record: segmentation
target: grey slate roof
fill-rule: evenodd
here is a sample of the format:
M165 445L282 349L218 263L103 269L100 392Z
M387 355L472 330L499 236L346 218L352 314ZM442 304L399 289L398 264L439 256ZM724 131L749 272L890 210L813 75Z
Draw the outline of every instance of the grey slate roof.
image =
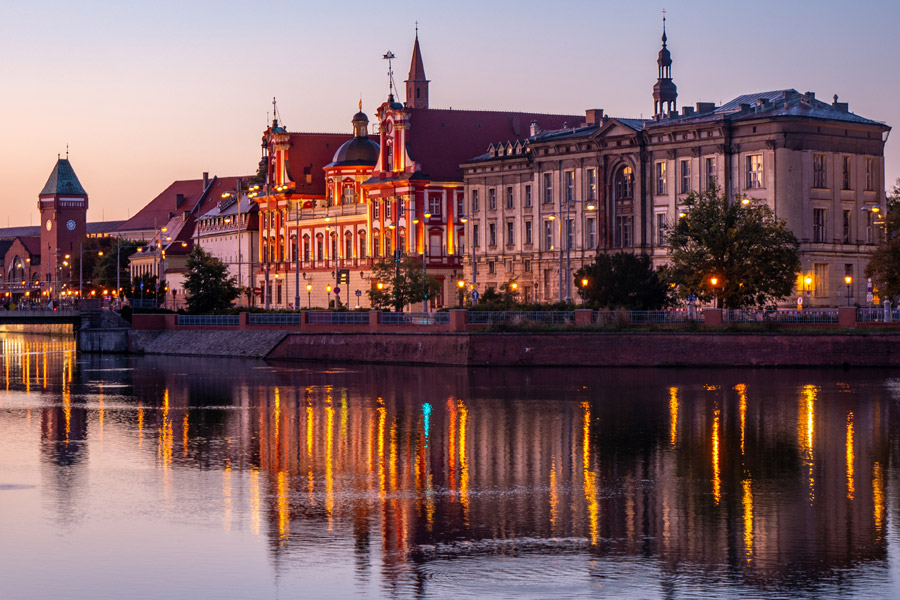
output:
M59 158L45 185L39 195L67 194L82 195L87 194L77 177L68 159Z

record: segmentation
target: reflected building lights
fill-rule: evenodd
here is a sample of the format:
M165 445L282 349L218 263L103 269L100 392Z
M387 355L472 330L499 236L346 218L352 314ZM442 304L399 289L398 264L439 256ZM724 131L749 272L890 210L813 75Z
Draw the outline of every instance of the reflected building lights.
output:
M845 445L846 463L846 475L847 499L853 501L855 492L854 471L855 454L854 451L854 436L853 413L852 411L848 413L846 423L846 441Z
M469 517L469 467L467 453L467 438L468 416L468 409L463 401L459 400L457 404L459 417L459 454L460 476L460 500L464 510L464 514L467 525Z
M670 426L670 445L674 447L677 443L678 417L679 408L678 391L678 387L669 387L669 404Z
M719 437L720 423L720 409L715 409L714 414L712 437L712 443L713 489L713 496L715 504L718 505L721 499L721 488L720 465L719 447L720 441Z
M749 563L752 558L754 550L754 510L753 503L752 484L749 477L742 481L742 500L744 527L744 537L746 558Z
M738 392L739 400L740 426L740 445L741 455L744 456L745 452L746 412L747 408L746 385L742 383L735 386L735 390Z
M277 477L277 502L279 539L282 545L283 545L289 534L290 530L289 505L288 474L283 470L278 472Z
M261 516L260 511L261 507L260 502L260 495L259 472L258 468L252 468L249 475L251 532L255 535L260 535Z
M875 462L873 466L873 517L875 530L879 540L881 539L885 515L884 475L882 466L880 462Z
M800 405L798 417L798 444L808 472L809 502L815 501L814 450L815 416L815 403L819 389L813 385L805 385L802 389L800 399Z

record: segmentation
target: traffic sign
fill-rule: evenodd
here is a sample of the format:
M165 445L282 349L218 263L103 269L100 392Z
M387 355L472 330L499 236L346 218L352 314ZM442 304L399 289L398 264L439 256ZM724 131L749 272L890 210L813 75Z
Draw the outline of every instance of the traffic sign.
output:
M477 303L480 296L478 292L477 291L473 291L471 295L473 303Z
M341 291L340 287L335 287L334 286L333 291L336 295L339 295Z
M337 283L341 285L349 285L349 276L350 272L349 269L338 269L337 274Z
M357 289L355 292L355 295L358 297L360 297L362 294L361 290Z

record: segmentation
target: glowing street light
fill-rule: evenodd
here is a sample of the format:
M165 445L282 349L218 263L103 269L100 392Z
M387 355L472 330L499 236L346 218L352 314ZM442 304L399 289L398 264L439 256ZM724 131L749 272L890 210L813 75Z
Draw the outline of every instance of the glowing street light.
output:
M306 284L306 289L308 293L308 310L311 310L311 291L313 287L312 284Z
M844 279L845 283L847 287L847 297L848 307L850 306L851 288L852 281L853 279L851 275L846 275Z

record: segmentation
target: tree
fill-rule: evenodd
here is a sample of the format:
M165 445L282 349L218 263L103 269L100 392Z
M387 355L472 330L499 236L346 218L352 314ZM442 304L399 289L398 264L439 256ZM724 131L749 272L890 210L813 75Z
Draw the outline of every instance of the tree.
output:
M625 308L631 310L658 310L669 304L669 287L658 269L654 269L649 256L620 252L613 254L599 254L594 261L574 273L575 285L580 288L586 306L592 308ZM586 286L582 280L587 280Z
M367 292L373 307L382 308L393 307L396 312L402 311L403 307L409 304L422 301L435 296L440 290L440 282L430 275L425 275L421 261L413 257L403 257L397 262L390 258L385 258L373 265L373 278L377 284Z
M187 296L186 300L189 312L195 314L213 314L223 312L229 309L233 301L239 296L240 291L234 278L228 276L227 266L220 260L196 245L186 261L187 272L185 276L184 286Z
M898 180L888 198L889 210L884 220L885 235L881 239L865 270L866 276L872 278L874 286L882 298L895 298L900 295L900 234L900 180ZM875 226L881 227L881 223Z
M680 295L696 294L701 300L716 299L718 307L734 308L771 305L791 294L800 268L799 243L784 221L776 218L773 211L762 202L750 199L740 202L730 202L717 188L701 193L693 192L684 200L684 215L671 227L667 238L671 263L667 271L668 280L678 285Z

